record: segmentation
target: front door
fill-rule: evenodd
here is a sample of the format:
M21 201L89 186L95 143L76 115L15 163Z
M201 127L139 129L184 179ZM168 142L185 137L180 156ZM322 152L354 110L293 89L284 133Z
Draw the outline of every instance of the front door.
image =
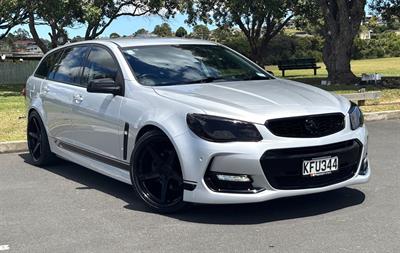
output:
M90 153L98 157L100 156L114 160L122 160L122 151L124 123L119 119L121 104L123 97L118 95L98 93L91 93L87 92L86 87L89 82L96 79L110 78L116 81L121 74L119 70L118 64L110 52L106 48L98 46L93 46L88 55L84 68L81 84L82 87L77 88L73 94L74 100L72 124L75 140L79 147Z

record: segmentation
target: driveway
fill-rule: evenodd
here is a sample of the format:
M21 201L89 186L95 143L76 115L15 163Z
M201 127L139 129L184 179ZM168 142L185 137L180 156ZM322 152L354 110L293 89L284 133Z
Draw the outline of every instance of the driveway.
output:
M214 206L210 205L197 205L181 213L169 215L161 215L150 212L132 192L130 186L111 179L72 163L64 162L52 167L38 168L30 165L28 154L0 154L0 251L9 252L399 252L400 242L400 121L369 122L370 144L369 151L373 173L371 181L367 184L319 194L275 200L259 204Z

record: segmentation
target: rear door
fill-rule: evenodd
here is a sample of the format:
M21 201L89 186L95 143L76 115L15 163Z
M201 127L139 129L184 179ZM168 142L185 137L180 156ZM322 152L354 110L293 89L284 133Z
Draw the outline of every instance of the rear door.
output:
M82 70L82 63L88 51L88 47L84 46L76 46L74 47L68 47L57 53L53 58L57 58L52 65L52 67L48 72L46 79L43 82L41 89L42 98L44 110L46 114L48 130L51 137L53 137L65 142L71 142L74 138L72 128L72 117L73 95L77 86L75 85L79 84Z
M121 104L123 97L118 95L99 93L89 93L86 89L88 83L93 80L98 79L109 78L123 85L123 80L118 63L110 50L105 47L93 45L87 57L82 76L81 87L75 91L73 95L74 99L74 105L72 123L74 140L84 152L87 155L93 155L96 159L103 158L103 161L107 161L107 158L118 160L122 160L122 148L124 124L119 118Z

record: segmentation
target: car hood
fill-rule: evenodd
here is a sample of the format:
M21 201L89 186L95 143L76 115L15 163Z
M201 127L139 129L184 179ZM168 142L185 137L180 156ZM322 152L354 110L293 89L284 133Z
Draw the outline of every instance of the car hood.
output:
M226 82L220 82L196 84L158 87L154 87L155 92L161 96L180 102L203 111L206 114L232 118L263 124L267 119L316 114L339 112L345 113L349 106L349 102L345 99L341 97L312 86L292 81L277 79L269 80L246 81Z

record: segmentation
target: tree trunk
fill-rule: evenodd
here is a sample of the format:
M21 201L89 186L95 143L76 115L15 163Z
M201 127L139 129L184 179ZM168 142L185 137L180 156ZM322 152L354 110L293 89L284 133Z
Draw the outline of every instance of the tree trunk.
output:
M36 30L35 26L35 22L34 15L33 11L30 11L28 15L29 15L29 26L30 32L36 44L42 51L44 53L48 52L48 48L45 44L40 38Z
M351 51L353 44L353 40L348 38L343 38L339 37L326 41L323 50L323 59L327 69L328 73L328 80L333 84L354 84L358 82L358 78L352 73L350 64L351 58Z
M262 61L263 57L262 58L262 53L259 46L257 45L252 45L251 43L250 48L251 50L250 55L250 59L256 63L261 66L262 65Z
M366 0L320 0L320 4L324 15L325 27L325 42L323 52L323 59L328 72L328 79L333 84L355 84L359 79L352 73L350 64L351 56L351 52L353 45L354 39L358 34L362 18L364 17L364 8L366 4Z

